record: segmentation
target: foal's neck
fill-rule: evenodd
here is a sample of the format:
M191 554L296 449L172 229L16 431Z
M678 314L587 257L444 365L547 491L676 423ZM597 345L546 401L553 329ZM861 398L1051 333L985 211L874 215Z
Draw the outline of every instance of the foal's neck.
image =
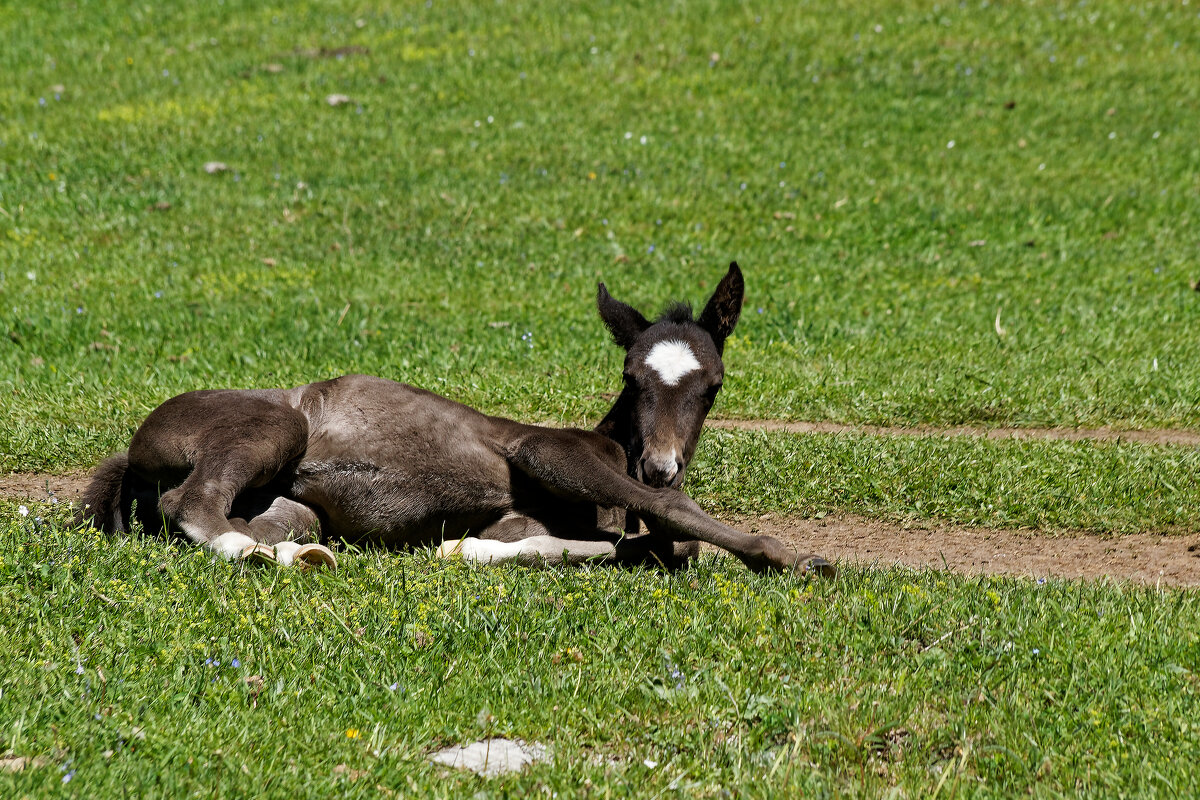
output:
M626 453L627 463L627 474L636 478L638 461L641 457L641 443L636 441L633 420L635 398L633 390L628 386L624 386L612 407L594 430L620 444Z

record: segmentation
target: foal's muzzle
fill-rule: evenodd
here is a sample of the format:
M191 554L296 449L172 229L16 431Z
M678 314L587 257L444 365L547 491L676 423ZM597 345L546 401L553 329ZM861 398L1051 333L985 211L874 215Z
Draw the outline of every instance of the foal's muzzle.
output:
M644 483L655 488L678 488L683 484L685 465L673 452L665 455L647 455L642 458L639 465L640 476Z

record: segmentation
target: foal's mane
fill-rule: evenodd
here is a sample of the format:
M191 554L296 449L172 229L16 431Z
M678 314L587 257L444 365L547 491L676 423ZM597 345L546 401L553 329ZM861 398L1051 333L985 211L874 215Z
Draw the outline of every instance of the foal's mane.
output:
M691 304L687 302L676 302L666 307L655 322L688 323L694 321Z

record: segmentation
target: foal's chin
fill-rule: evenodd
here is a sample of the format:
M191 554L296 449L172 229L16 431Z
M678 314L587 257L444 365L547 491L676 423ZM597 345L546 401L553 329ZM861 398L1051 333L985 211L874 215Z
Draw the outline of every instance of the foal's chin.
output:
M647 477L643 475L639 474L639 480L652 488L660 489L665 488L669 489L680 490L685 480L685 470L680 470L668 481L656 476Z

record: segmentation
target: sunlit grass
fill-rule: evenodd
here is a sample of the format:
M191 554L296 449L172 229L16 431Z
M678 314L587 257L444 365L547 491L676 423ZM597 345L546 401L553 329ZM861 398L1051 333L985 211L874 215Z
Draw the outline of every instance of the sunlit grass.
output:
M343 552L337 574L241 568L194 548L60 528L58 509L35 504L26 518L5 510L0 536L0 591L7 645L0 654L0 705L7 748L40 764L13 775L0 770L0 788L13 796L66 788L81 795L254 793L269 796L315 796L349 792L462 796L482 789L525 796L542 791L588 793L779 796L801 792L879 794L895 784L913 797L949 781L968 794L1188 793L1197 787L1189 756L1198 744L1200 634L1197 595L1099 583L961 578L929 572L846 569L836 581L811 583L749 573L731 559L704 560L676 575L652 570L477 568L416 553ZM428 763L428 752L492 735L545 743L554 761L492 783Z
M599 419L621 365L592 308L596 280L649 313L676 298L702 302L730 259L743 264L749 289L716 413L884 424L1200 426L1194 202L1200 31L1194 6L1108 3L833 4L442 2L350 8L317 1L270 7L232 0L219 4L6 4L0 22L0 470L77 470L126 445L136 423L168 396L195 388L294 385L357 370L419 384L494 413L580 425ZM689 571L473 569L417 553L343 552L338 574L245 570L179 544L68 531L61 508L0 503L0 796L169 796L611 796L930 796L1187 796L1197 794L1198 595L1106 584L958 578L929 572L844 570L834 583L809 584L749 575L735 563L705 559ZM708 432L687 488L713 511L851 512L886 518L1115 532L1197 529L1197 456L1188 448ZM430 750L493 734L547 743L555 761L495 783L429 765Z
M140 417L166 397L190 388L295 384L357 370L414 382L492 411L534 419L597 420L620 367L591 306L596 280L651 312L673 298L701 301L730 259L741 261L750 287L743 321L729 347L729 376L721 414L884 423L1196 426L1200 381L1191 202L1196 190L1192 147L1200 47L1193 11L1183 6L928 5L880 2L843 9L791 4L750 10L724 1L688 6L445 3L349 10L318 2L271 9L230 1L215 9L91 4L72 16L30 5L4 14L6 88L0 96L0 349L1 469L84 467L121 444Z

